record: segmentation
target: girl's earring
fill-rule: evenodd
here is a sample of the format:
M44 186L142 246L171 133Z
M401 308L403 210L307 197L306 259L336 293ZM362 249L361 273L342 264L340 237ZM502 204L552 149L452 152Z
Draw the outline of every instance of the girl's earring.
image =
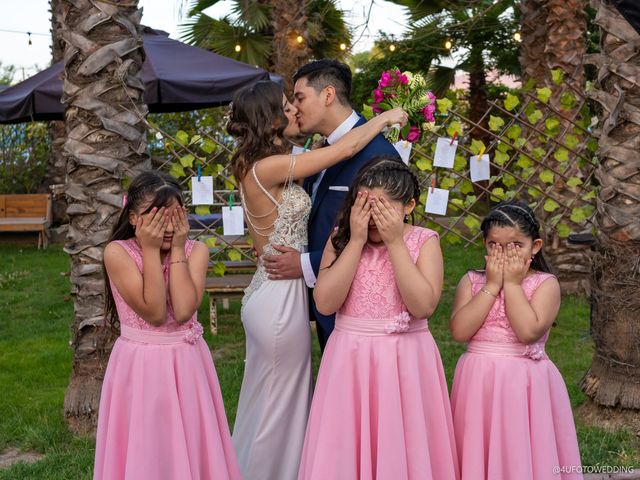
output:
M409 219L409 215L407 213L404 217L404 222L407 223Z

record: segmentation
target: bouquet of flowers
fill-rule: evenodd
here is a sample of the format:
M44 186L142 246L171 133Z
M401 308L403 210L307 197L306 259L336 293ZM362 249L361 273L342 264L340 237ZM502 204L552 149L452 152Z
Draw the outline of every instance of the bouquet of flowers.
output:
M428 89L426 81L421 75L408 72L402 72L398 69L383 71L378 82L378 87L371 92L370 105L364 105L363 115L368 119L381 112L398 107L402 108L407 112L409 119L408 123L400 130L399 125L391 128L385 133L385 137L392 143L396 143L400 139L413 143L419 140L424 132L432 129L435 125L434 113L436 108L435 95Z

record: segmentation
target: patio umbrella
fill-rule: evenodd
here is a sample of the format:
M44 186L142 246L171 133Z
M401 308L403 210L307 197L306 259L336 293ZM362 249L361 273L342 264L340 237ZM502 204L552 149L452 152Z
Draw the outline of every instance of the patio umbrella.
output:
M230 102L235 92L239 89L260 80L267 80L271 77L267 71L169 38L166 32L144 27L142 37L145 54L142 75L145 86L144 99L151 112L178 112L218 106ZM61 102L63 62L59 62L20 83L0 92L0 123L17 123L41 120L64 120L64 106Z

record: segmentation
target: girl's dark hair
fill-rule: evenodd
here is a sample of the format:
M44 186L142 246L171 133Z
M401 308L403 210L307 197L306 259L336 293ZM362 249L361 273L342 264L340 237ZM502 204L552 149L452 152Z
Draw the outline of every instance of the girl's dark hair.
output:
M534 213L526 203L511 200L501 202L495 206L483 220L481 226L481 230L485 241L491 228L495 226L504 227L515 227L525 235L533 240L540 239L540 225ZM534 257L531 264L532 269L542 272L551 273L551 270L544 257L541 249Z
M398 201L405 205L413 198L418 203L420 195L420 189L418 180L414 173L400 160L395 157L387 155L379 155L369 163L362 167L352 185L337 219L337 230L331 240L336 254L336 260L340 255L350 239L350 219L351 209L356 199L358 190L363 187L370 189L379 188L383 189L393 200Z
M232 167L236 181L240 182L254 162L271 155L285 153L287 143L283 133L289 123L283 108L283 88L278 84L271 81L261 81L239 90L234 97L230 110L226 131L238 140L236 150L232 157ZM274 142L277 138L281 142Z
M125 240L135 237L135 230L129 219L130 213L147 214L152 208L166 207L175 200L180 206L184 204L180 185L174 178L162 172L154 171L144 171L132 179L126 194L126 201L113 228L108 241ZM115 330L118 330L118 318L115 303L106 271L103 264L105 283L105 325ZM146 208L141 211L142 206Z

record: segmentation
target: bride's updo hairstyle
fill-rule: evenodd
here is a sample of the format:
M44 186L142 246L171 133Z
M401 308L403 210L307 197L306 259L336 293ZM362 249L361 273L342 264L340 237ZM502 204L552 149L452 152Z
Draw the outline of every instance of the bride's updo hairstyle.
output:
M286 142L283 133L288 124L288 120L283 110L283 88L278 84L271 81L261 81L237 91L231 105L226 129L228 133L237 139L237 148L232 157L232 164L233 172L237 182L241 181L253 163L258 160L276 154L284 153Z

